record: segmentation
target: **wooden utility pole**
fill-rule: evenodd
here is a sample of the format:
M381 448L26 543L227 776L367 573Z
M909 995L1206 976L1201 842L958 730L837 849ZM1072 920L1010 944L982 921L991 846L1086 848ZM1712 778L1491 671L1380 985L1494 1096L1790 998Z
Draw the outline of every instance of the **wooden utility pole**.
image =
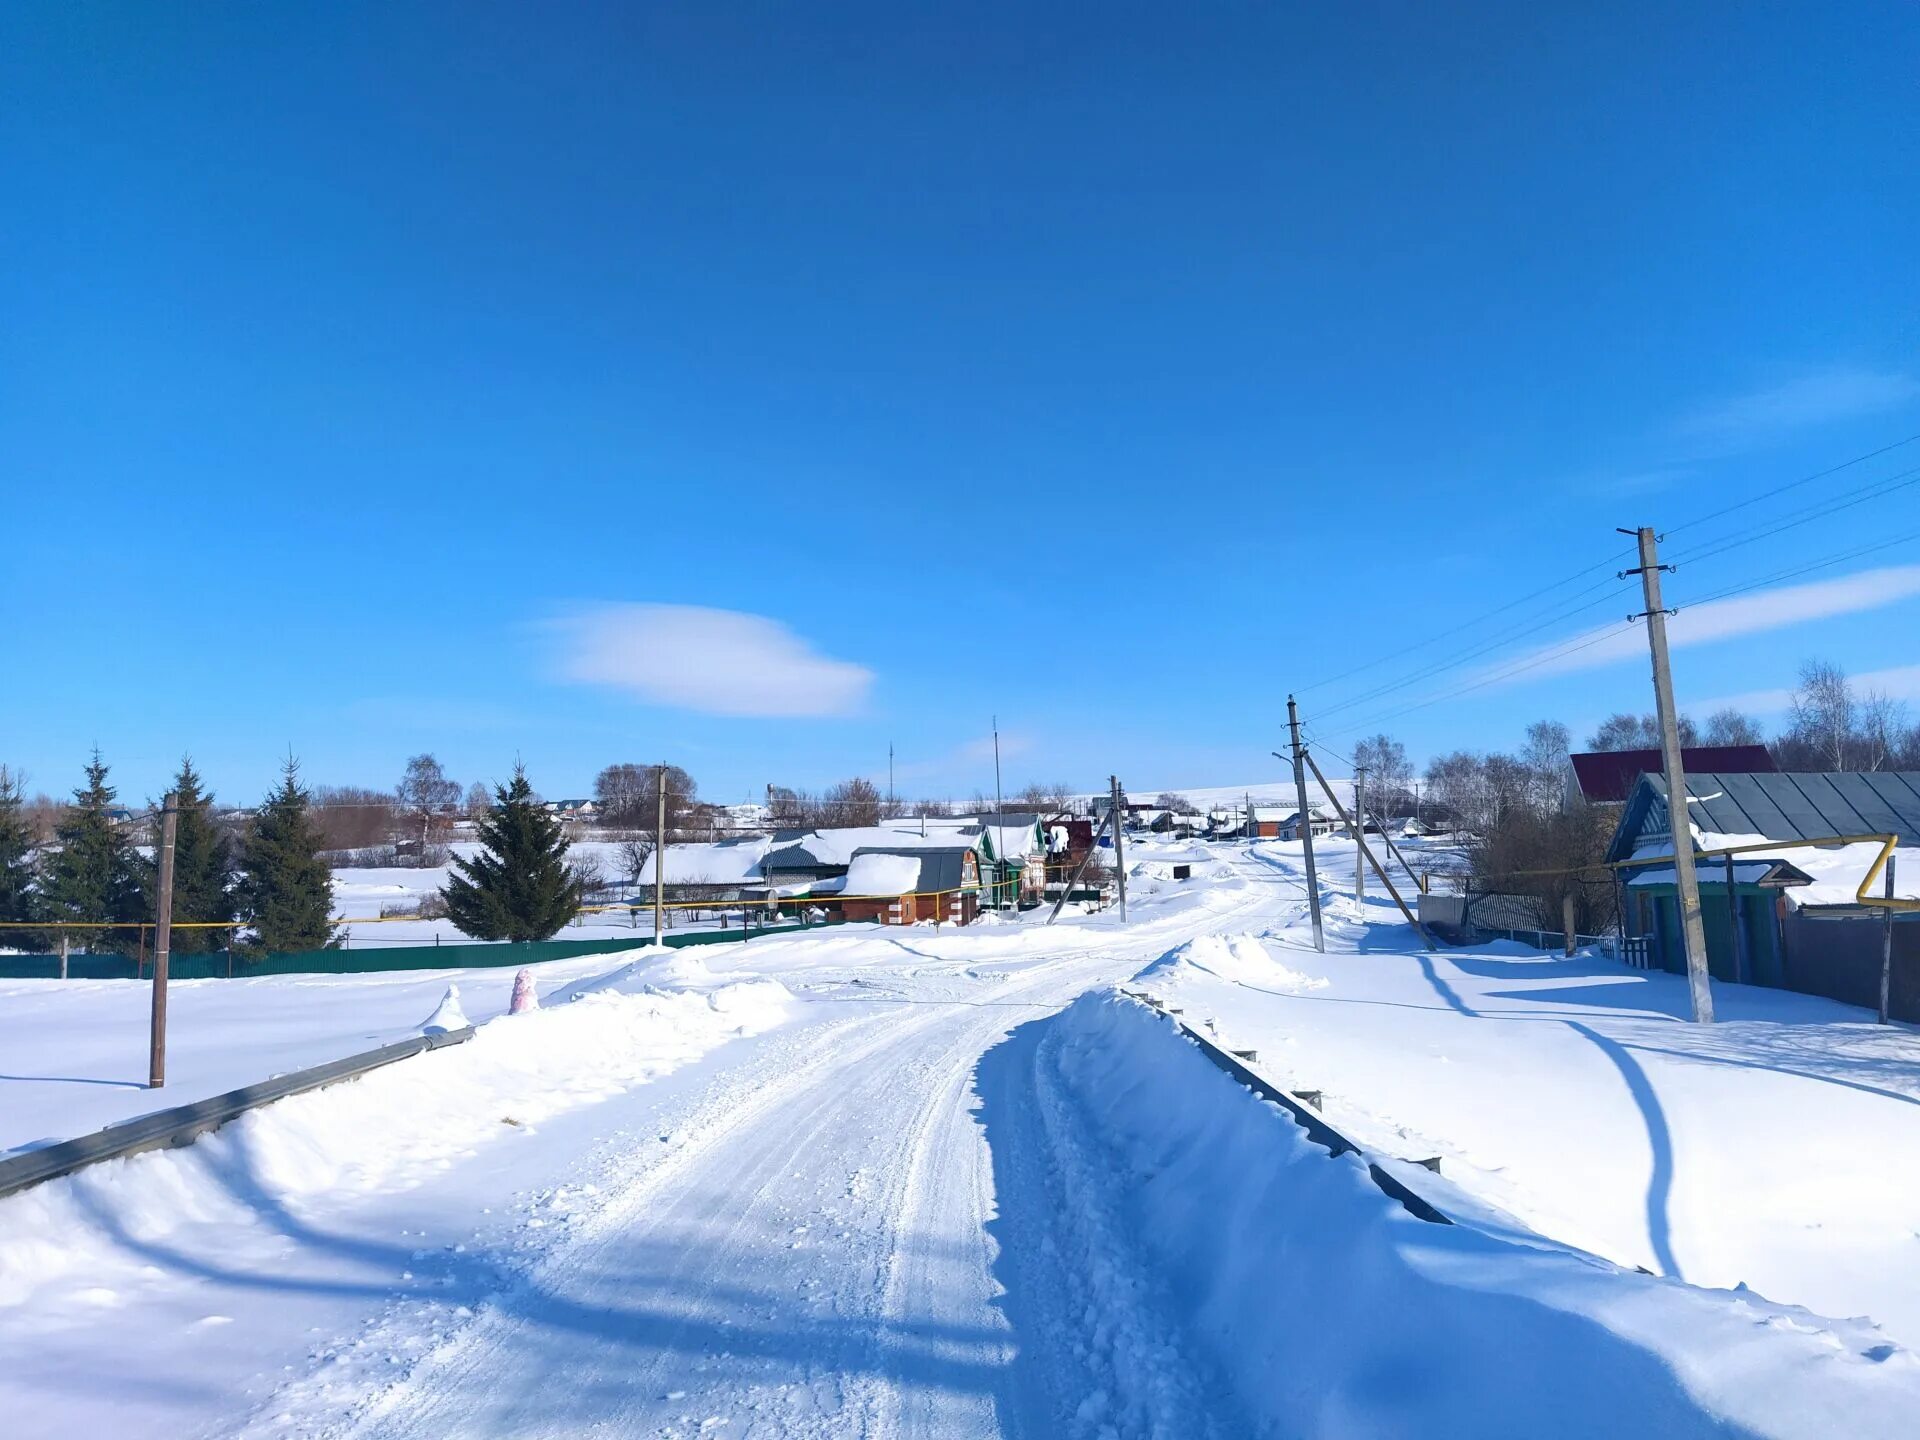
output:
M1883 960L1879 992L1878 1019L1881 1024L1890 1024L1890 982L1892 965L1894 909L1890 903L1883 911ZM1885 869L1885 898L1890 902L1895 898L1895 855L1888 853Z
M1298 822L1303 842L1312 928L1316 950L1325 953L1324 933L1313 848L1311 811L1308 806L1304 763L1295 698L1290 695L1287 703L1298 810Z
M1365 821L1364 784L1367 766L1356 765L1354 820L1354 831L1356 842L1355 871L1355 903L1363 903L1365 899L1365 879L1364 832Z
M1669 612L1662 603L1656 534L1650 526L1620 533L1637 534L1640 566L1623 574L1637 573L1643 582L1644 615L1647 625L1664 771L1667 785L1670 829L1694 1022L1712 1024L1714 1017L1703 919L1688 812L1689 801L1674 702L1665 621Z
M155 934L155 954L151 1012L149 1088L161 1088L165 1082L167 994L177 818L176 797L169 793L164 802L158 859L158 889Z
M666 824L666 765L659 765L656 771L657 813L655 863L654 941L656 946L663 945L664 879L667 847Z
M993 893L995 911L1002 908L1002 882L1005 874L1006 860L1001 851L1004 840L1005 824L1001 774L1000 749L997 725L997 714L992 719L996 782L996 823L993 841L994 862L1000 873L995 878Z
M1111 808L1094 832L1087 852L1072 872L1045 923L1050 926L1057 919L1073 890L1090 864L1097 851L1099 838L1112 823L1114 817Z
M1124 818L1122 791L1116 776L1110 776L1110 809L1112 817L1112 832L1116 859L1115 864L1121 924L1127 924L1127 900L1123 834Z

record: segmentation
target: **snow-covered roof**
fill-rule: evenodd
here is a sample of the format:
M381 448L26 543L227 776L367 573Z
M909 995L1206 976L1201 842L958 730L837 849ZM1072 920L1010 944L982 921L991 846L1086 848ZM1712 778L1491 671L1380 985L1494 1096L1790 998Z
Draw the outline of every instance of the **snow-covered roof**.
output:
M968 859L974 853L969 845L938 847L882 848L863 849L854 857L841 892L848 896L889 896L913 893L935 893L969 887L979 878L977 867L969 874Z
M763 860L769 870L833 868L849 866L856 852L864 848L950 848L958 845L971 849L982 833L976 824L950 820L927 820L926 833L922 836L918 818L897 820L878 826L818 829L807 831L784 831L775 836Z
M1778 872L1786 872L1785 884L1805 883L1792 878L1791 873L1794 868L1766 858L1751 860L1736 860L1733 867L1735 885L1757 884ZM1675 885L1677 881L1676 867L1669 864L1640 867L1628 872L1627 888L1640 888ZM1722 860L1701 860L1695 869L1702 884L1724 884L1725 866Z
M1036 816L1020 816L1008 815L1004 825L994 823L993 819L986 820L984 830L992 845L993 852L999 859L1020 861L1046 853L1046 843Z
M771 842L767 837L749 837L710 843L669 844L666 848L665 883L684 885L704 884L733 885L758 883L762 879L761 862ZM655 855L649 855L640 872L638 884L649 885L655 883Z
M855 896L893 896L911 893L918 889L921 861L918 855L892 852L868 851L854 857L844 881L843 893Z

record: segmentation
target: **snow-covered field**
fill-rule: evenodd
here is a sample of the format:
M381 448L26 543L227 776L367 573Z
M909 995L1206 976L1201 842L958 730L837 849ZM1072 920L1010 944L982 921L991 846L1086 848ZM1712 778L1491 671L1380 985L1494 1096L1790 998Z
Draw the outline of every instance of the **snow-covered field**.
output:
M328 1436L1172 1436L1907 1435L1920 1432L1912 1108L1920 1094L1920 1037L1819 1000L1718 987L1725 1026L1693 1030L1672 978L1498 947L1426 957L1390 911L1329 892L1329 955L1313 953L1294 846L1205 849L1133 847L1132 915L889 930L867 927L541 966L543 1010L504 1017L510 971L455 976L480 1038L254 1114L187 1149L114 1162L0 1202L0 1405L8 1434ZM218 980L176 990L175 1073L212 1089L396 1037L427 1018L449 975ZM0 1146L77 1132L161 1099L110 1083L139 1076L143 990L131 983L8 982L0 991L0 1074L0 1098ZM1330 1116L1388 1157L1443 1156L1443 1177L1409 1171L1462 1225L1422 1225L1217 1070L1119 985L1152 991L1218 1031L1281 1082L1324 1090ZM1322 841L1326 879L1351 880L1351 848ZM1171 880L1173 858L1200 854L1193 881Z
M333 871L334 916L348 920L344 927L351 947L472 943L447 919L382 918L383 911L413 908L444 889L451 865L428 867L341 868ZM651 913L634 916L622 910L582 915L553 938L560 940L610 940L629 942L651 938ZM624 863L620 844L600 841L574 842L569 853L574 861L597 865L607 881L622 879ZM718 923L703 911L697 920L686 914L672 914L668 923L675 928L714 928ZM458 842L449 848L453 854L469 858L480 849L474 842Z

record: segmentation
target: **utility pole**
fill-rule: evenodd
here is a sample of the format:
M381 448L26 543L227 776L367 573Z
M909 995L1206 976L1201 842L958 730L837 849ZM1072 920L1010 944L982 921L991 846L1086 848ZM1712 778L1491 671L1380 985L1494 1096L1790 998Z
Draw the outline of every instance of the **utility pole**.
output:
M892 819L896 809L895 788L895 748L892 742L889 742L889 782L887 799L888 803L888 818Z
M1360 846L1363 857L1374 869L1383 886L1428 950L1436 949L1431 937L1396 889L1384 867L1365 844L1363 831ZM1306 765L1311 768L1314 777L1343 823L1351 827L1354 823L1341 805L1333 788L1319 769L1310 752L1303 749L1302 754Z
M1295 697L1290 695L1287 703L1298 811L1298 821L1303 841L1312 927L1316 950L1325 953L1324 933L1313 848L1311 811L1308 806L1303 755Z
M1667 784L1670 828L1694 1022L1712 1024L1714 1016L1702 912L1689 819L1689 801L1674 702L1665 623L1668 613L1662 602L1656 533L1650 526L1620 532L1637 536L1640 565L1622 575L1637 573L1643 582L1644 615L1647 625L1664 771Z
M1002 883L1006 864L1005 857L1000 853L1004 840L1005 825L1001 773L1000 750L997 726L997 714L992 719L996 782L996 822L993 847L995 864L1002 873L995 877L994 904L996 910L1002 908Z
M1354 824L1356 847L1355 865L1356 869L1355 897L1357 904L1365 901L1365 867L1364 844L1365 809L1364 804L1364 784L1367 766L1356 765Z
M654 943L656 947L663 945L664 873L667 846L666 827L666 766L661 764L656 770L657 814L655 861Z
M155 958L152 996L149 1088L162 1088L165 1082L167 995L177 822L176 795L168 794L164 801L158 860L158 890L155 932Z
M1123 834L1124 824L1124 812L1121 786L1116 776L1110 776L1110 813L1112 817L1112 831L1116 860L1115 864L1121 924L1127 924L1127 900Z

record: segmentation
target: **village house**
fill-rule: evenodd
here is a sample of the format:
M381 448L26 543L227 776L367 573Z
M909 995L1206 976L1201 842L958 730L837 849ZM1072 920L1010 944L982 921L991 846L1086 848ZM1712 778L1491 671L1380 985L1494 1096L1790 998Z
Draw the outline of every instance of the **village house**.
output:
M978 852L969 846L939 845L895 848L867 847L856 852L845 876L813 889L814 897L828 896L837 889L841 914L849 921L876 921L883 924L912 924L923 920L967 925L977 916L983 891Z
M770 835L707 843L674 843L666 848L663 884L679 898L776 904L802 901L848 918L910 923L915 918L967 923L985 906L1035 905L1046 887L1056 841L1039 813L1012 812L982 817L918 817L894 819L875 826L777 830ZM656 856L649 856L635 883L643 890L655 883ZM929 857L909 878L902 856L909 853ZM1071 822L1063 842L1071 847Z
M1778 773L1687 773L1688 808L1710 971L1714 978L1791 989L1875 1009L1887 936L1885 911L1871 903L1884 893L1885 868L1877 868L1883 843L1860 837L1892 835L1895 898L1920 898L1920 772ZM1666 778L1658 773L1640 775L1625 800L1606 858L1615 867L1622 893L1622 929L1630 959L1679 973L1687 968L1670 834ZM1920 1021L1920 912L1894 912L1891 1011L1896 1018ZM1738 847L1737 855L1701 854ZM1871 879L1872 894L1858 892Z

